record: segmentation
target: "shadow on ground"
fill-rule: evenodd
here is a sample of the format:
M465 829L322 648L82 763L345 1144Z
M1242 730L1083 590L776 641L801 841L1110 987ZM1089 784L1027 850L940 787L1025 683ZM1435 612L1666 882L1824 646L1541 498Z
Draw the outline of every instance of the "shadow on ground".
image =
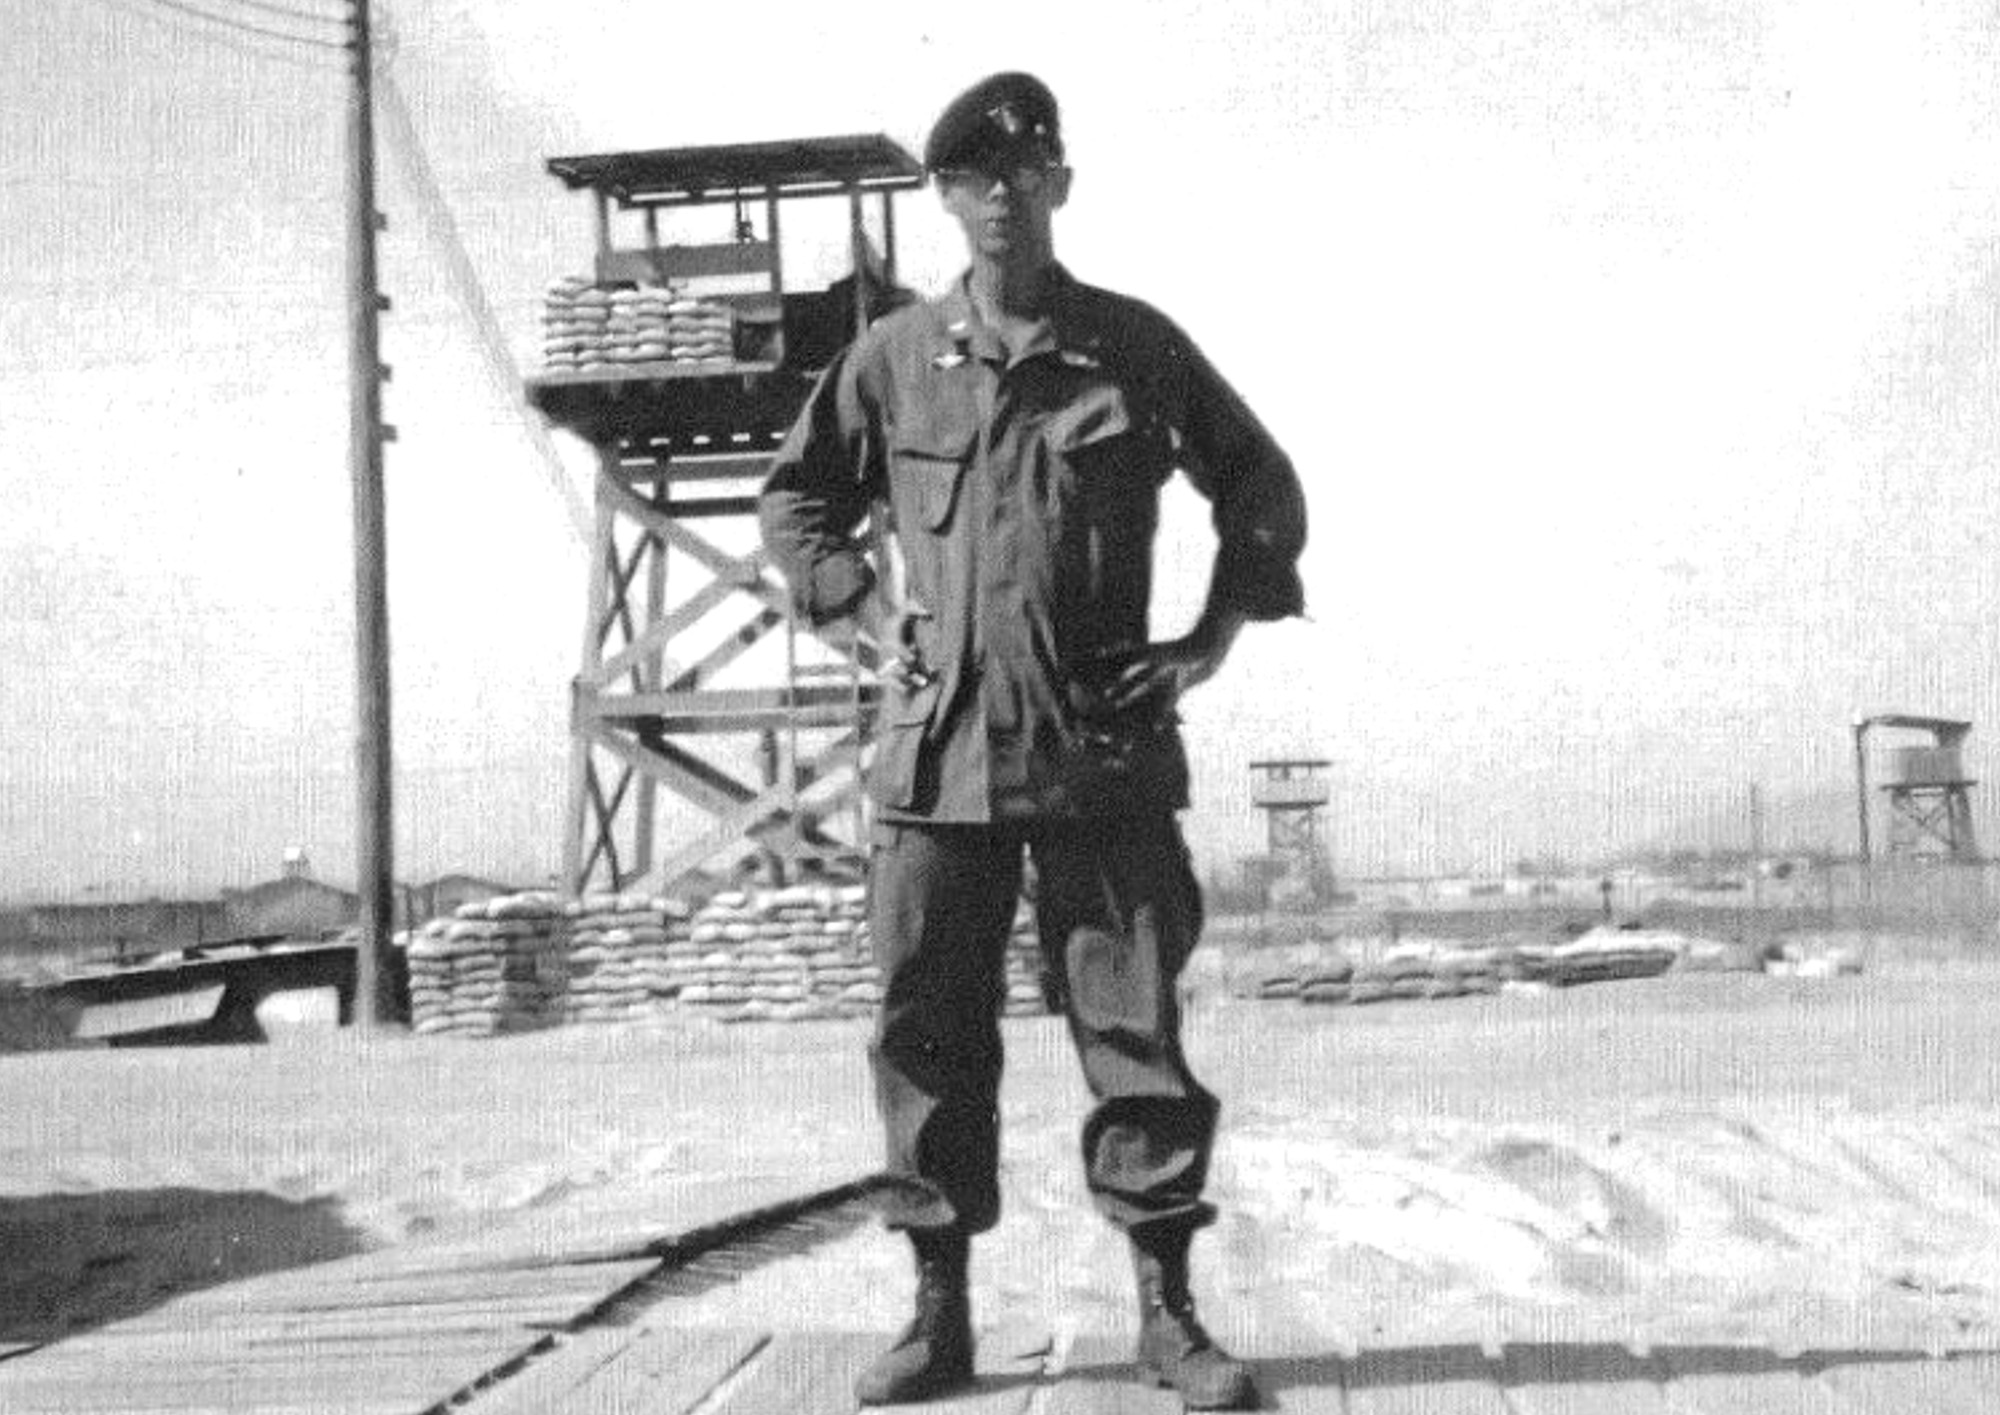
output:
M1762 1347L1717 1345L1658 1346L1641 1355L1613 1343L1508 1343L1500 1360L1491 1359L1477 1344L1417 1346L1362 1352L1354 1358L1323 1357L1261 1363L1272 1389L1336 1385L1351 1389L1502 1380L1506 1384L1570 1384L1651 1383L1698 1376L1749 1376L1789 1371L1805 1379L1843 1365L1890 1365L1931 1361L1929 1353L1905 1350L1810 1351L1787 1357Z
M1669 1380L1708 1376L1743 1377L1789 1371L1804 1379L1846 1366L1906 1366L1934 1361L1931 1353L1899 1349L1810 1350L1788 1357L1762 1347L1717 1345L1658 1346L1642 1354L1611 1343L1508 1343L1497 1360L1473 1342L1365 1350L1354 1356L1337 1355L1249 1358L1260 1388L1271 1393L1297 1389L1364 1389L1472 1384L1481 1385L1663 1383ZM1129 1383L1135 1370L1129 1361L1102 1360L1072 1366L1066 1374L1073 1382Z
M343 1223L333 1199L293 1201L265 1192L169 1188L0 1198L0 1250L7 1274L0 1284L0 1343L46 1343L148 1310L176 1295L267 1272L308 1265L358 1253L366 1246L364 1233Z

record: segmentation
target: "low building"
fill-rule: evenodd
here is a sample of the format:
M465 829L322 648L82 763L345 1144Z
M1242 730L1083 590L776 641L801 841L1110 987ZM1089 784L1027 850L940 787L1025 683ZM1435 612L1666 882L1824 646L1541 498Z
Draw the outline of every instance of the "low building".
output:
M27 935L36 949L71 956L91 954L132 955L162 951L215 940L232 932L230 922L220 900L149 900L135 901L67 902L28 906L25 910Z
M409 920L418 923L448 915L463 905L521 892L519 887L463 873L455 873L442 876L426 884L408 887L399 906L405 909Z
M354 924L359 918L359 898L356 894L308 877L293 876L259 884L240 890L224 889L221 904L228 922L228 932L234 935L282 934L303 939L335 935Z

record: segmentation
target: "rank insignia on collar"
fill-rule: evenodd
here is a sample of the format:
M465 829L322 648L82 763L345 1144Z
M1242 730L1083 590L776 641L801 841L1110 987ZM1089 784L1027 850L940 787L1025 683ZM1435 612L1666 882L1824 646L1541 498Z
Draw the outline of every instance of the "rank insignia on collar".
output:
M969 354L961 350L955 349L937 354L931 361L933 367L942 370L957 368L969 362Z
M1065 349L1061 351L1062 362L1066 365L1072 367L1096 369L1101 367L1101 361L1093 354L1080 350Z

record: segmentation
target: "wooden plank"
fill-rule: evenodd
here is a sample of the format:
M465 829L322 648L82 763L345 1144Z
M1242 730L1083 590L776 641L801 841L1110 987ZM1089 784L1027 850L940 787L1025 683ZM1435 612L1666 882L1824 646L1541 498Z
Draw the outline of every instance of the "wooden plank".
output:
M1834 1394L1844 1415L1907 1415L1908 1411L1930 1415L1987 1415L2000 1405L2000 1357L1989 1355L1963 1355L1945 1358L1843 1363L1825 1368L1816 1379Z
M4 1407L9 1415L254 1415L349 1415L421 1415L429 1406L398 1396L352 1391L329 1395L300 1397L287 1393L262 1392L254 1404L238 1403L230 1393L201 1400L171 1403L143 1401L112 1405L77 1403L76 1398L66 1395L28 1397L17 1403L10 1395Z
M295 1415L420 1415L449 1397L450 1391L424 1393L370 1389L364 1379L351 1378L343 1386L321 1390L304 1390L279 1383L251 1388L235 1386L214 1387L198 1392L107 1396L97 1390L71 1390L7 1393L5 1408L9 1415Z
M773 262L773 248L768 242L748 241L710 244L671 245L650 249L614 249L600 256L597 262L599 281L661 281L729 275L769 273Z
M398 1329L435 1335L520 1332L541 1325L564 1325L574 1313L576 1304L520 1301L484 1308L474 1304L426 1307L389 1307L366 1310L338 1309L302 1313L242 1314L221 1320L237 1338L288 1338L310 1333L365 1333ZM190 1330L192 1324L148 1322L101 1331L99 1338L169 1335Z
M375 1272L357 1274L350 1289L369 1294L409 1291L425 1295L438 1294L471 1297L595 1289L615 1290L659 1267L659 1259L639 1256L630 1260L576 1264L565 1263L511 1271L450 1271L434 1273Z
M210 1324L235 1318L324 1310L360 1310L460 1303L483 1299L493 1304L531 1304L552 1299L571 1300L598 1287L608 1291L644 1273L647 1264L639 1262L621 1272L573 1278L560 1271L544 1269L537 1272L394 1276L379 1282L364 1282L348 1277L240 1288L217 1287L177 1297L133 1320L153 1323L183 1321L189 1324Z
M1669 1415L1658 1367L1618 1345L1602 1342L1507 1344L1499 1367L1506 1399L1522 1415Z
M743 688L604 694L581 705L578 713L587 719L625 720L637 717L657 718L681 730L748 730L767 723L786 720L788 714L825 726L840 726L846 720L839 715L845 710L851 718L851 701L844 687L805 686L794 688ZM750 627L763 634L768 627L761 616Z
M23 1369L43 1373L83 1366L100 1369L169 1361L178 1368L195 1364L244 1365L282 1361L352 1360L361 1355L385 1359L403 1355L431 1359L467 1357L501 1359L550 1339L551 1333L523 1330L440 1334L389 1330L376 1332L261 1334L246 1338L232 1333L159 1333L108 1341L95 1340L87 1336L66 1341L24 1364Z
M493 1367L555 1339L551 1332L507 1331L469 1335L388 1332L330 1339L310 1333L291 1339L272 1337L250 1341L164 1335L139 1343L65 1344L19 1366L32 1379L47 1379L65 1371L125 1369L185 1369L321 1363L351 1363L355 1361L425 1361L465 1367Z
M422 1321L434 1316L446 1320L462 1314L512 1320L547 1311L583 1312L618 1288L610 1287L507 1294L485 1300L462 1294L439 1294L431 1301L418 1294L389 1292L372 1301L370 1294L347 1289L318 1294L275 1294L264 1301L239 1305L211 1304L158 1310L114 1325L137 1330L271 1325L294 1321Z
M740 1375L721 1389L721 1399L712 1408L704 1407L704 1415L817 1415L821 1412L850 1411L854 1408L853 1385L858 1375L879 1353L888 1339L879 1334L828 1333L777 1333Z
M1361 1350L1343 1372L1350 1415L1511 1415L1501 1391L1499 1365L1474 1343L1460 1343Z
M854 1408L853 1385L860 1373L894 1341L892 1333L819 1332L781 1334L716 1395L712 1415L818 1415L822 1412L849 1412ZM935 1402L917 1402L897 1408L916 1415L1025 1415L1036 1397L1049 1340L1045 1332L1013 1328L978 1333L974 1387ZM595 1414L638 1409L673 1413L683 1407L652 1404L649 1390L628 1387L625 1405L587 1407ZM549 1407L563 1415L576 1415L569 1406ZM528 1415L526 1407L509 1415Z
M763 1332L658 1328L599 1328L565 1340L474 1400L470 1408L477 1415L616 1415L642 1410L651 1415L678 1415L696 1405L761 1351L769 1339Z
M455 1392L476 1384L501 1366L483 1362L459 1367L433 1360L427 1363L412 1357L389 1362L355 1358L341 1362L271 1363L222 1369L200 1366L177 1372L71 1371L59 1377L25 1378L0 1385L0 1407L12 1411L22 1402L43 1399L66 1401L77 1412L150 1405L203 1404L225 1399L244 1411L258 1410L264 1400L287 1402L313 1398L339 1398L352 1390L417 1409L446 1400Z
M297 1409L335 1415L345 1412L412 1415L444 1400L482 1373L374 1367L362 1361L305 1371L280 1367L228 1371L75 1373L70 1379L0 1381L0 1407L13 1415L30 1415L45 1411L71 1415L134 1415L138 1412L230 1412L235 1415Z
M1669 1378L1666 1388L1671 1404L1707 1415L1839 1415L1839 1403L1828 1389L1811 1378L1799 1361L1781 1356L1769 1349L1746 1345L1664 1345L1655 1351Z
M482 1302L496 1304L579 1299L616 1291L660 1266L657 1259L640 1257L626 1261L574 1267L557 1266L507 1271L423 1273L385 1273L365 1278L356 1276L276 1285L234 1294L216 1288L181 1298L154 1311L180 1311L210 1317L233 1313L275 1313L346 1309L359 1310Z
M289 1364L298 1368L352 1369L356 1362L374 1361L386 1367L397 1365L443 1367L472 1374L512 1362L524 1353L554 1341L551 1333L502 1333L475 1339L437 1340L386 1331L376 1340L329 1344L317 1340L252 1346L163 1341L127 1352L106 1353L94 1348L9 1364L0 1375L15 1382L56 1381L91 1378L177 1381L214 1378L235 1371L251 1371Z

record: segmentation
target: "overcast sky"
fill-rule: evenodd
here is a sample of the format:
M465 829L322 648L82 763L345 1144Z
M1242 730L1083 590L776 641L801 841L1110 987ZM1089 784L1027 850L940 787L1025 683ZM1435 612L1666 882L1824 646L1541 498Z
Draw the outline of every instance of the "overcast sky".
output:
M543 172L554 154L872 131L919 150L930 119L964 85L997 68L1029 67L1057 90L1078 180L1057 244L1079 276L1150 299L1191 331L1292 452L1310 489L1309 621L1258 628L1188 707L1198 771L1190 834L1210 864L1257 847L1245 762L1297 750L1333 759L1335 865L1346 872L1474 868L1545 851L1588 859L1648 839L1740 839L1747 783L1767 788L1775 836L1847 846L1852 715L1891 710L1971 717L1975 770L1999 726L2000 20L1987 0L1209 3L1015 4L999 13L930 3L673 7L616 0L403 0L388 73L514 360L531 361L543 283L588 264L589 211ZM332 51L269 43L144 0L0 1L0 640L0 898L201 891L268 877L293 843L333 879L351 877L352 656L342 263L342 84ZM555 868L585 576L569 500L590 490L579 448L548 469L479 336L392 114L384 122L387 413L401 875L462 868L533 881ZM1162 632L1193 617L1207 568L1201 505L1178 491L1163 548ZM905 278L936 289L961 254L930 193L901 202ZM331 38L337 33L232 0L201 0L216 15Z

